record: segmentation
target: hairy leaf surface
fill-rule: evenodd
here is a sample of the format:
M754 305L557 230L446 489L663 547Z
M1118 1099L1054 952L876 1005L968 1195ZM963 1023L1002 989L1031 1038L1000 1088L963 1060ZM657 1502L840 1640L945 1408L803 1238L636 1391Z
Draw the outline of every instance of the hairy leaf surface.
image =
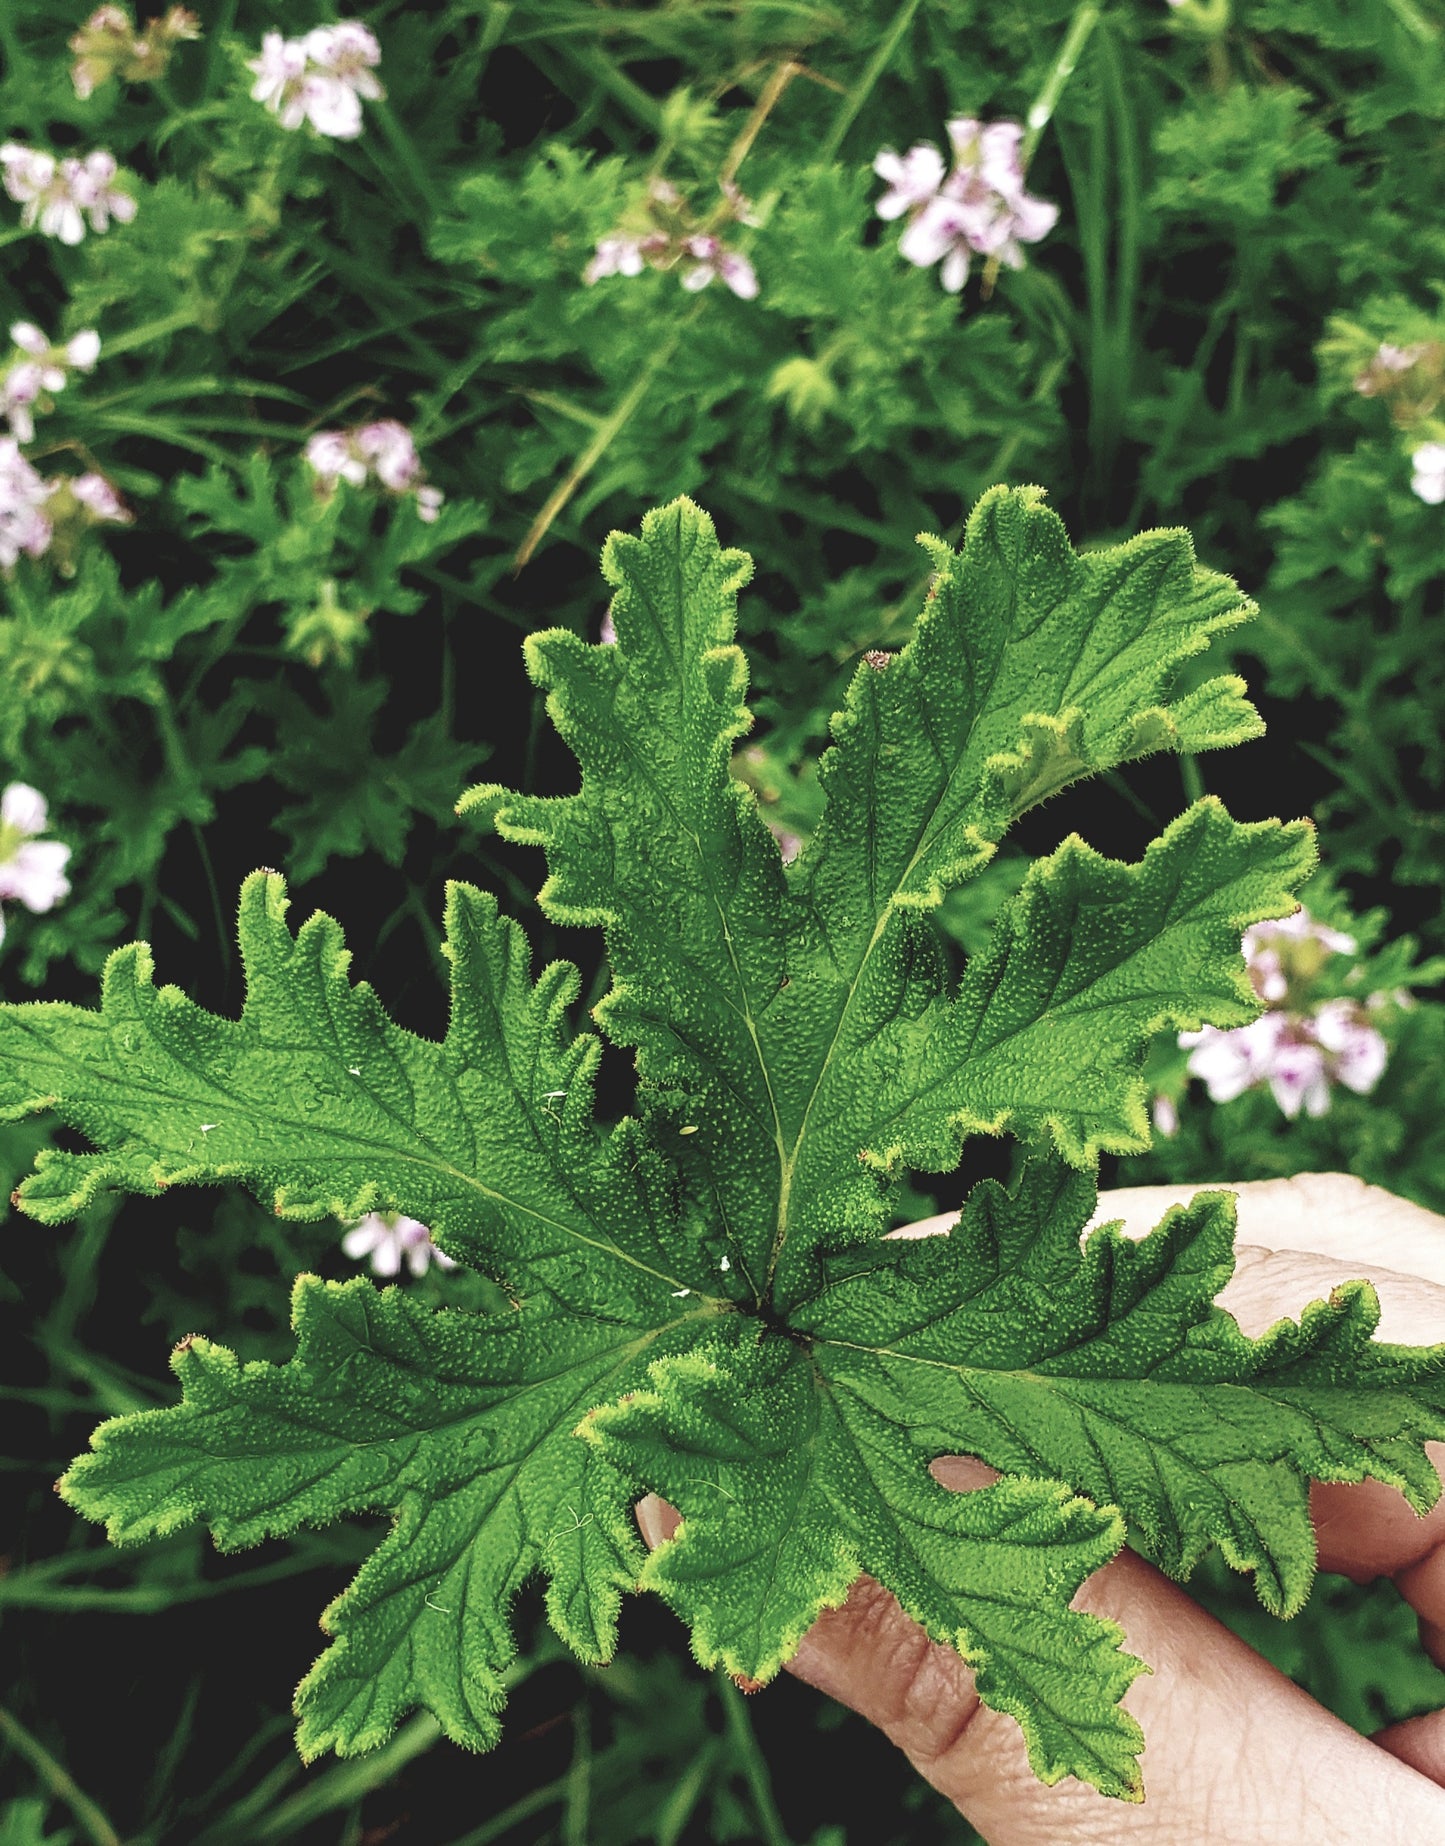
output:
M982 1698L1019 1718L1036 1771L1137 1798L1139 1731L1119 1702L1138 1668L1114 1627L1069 1606L1082 1581L1129 1537L1178 1576L1216 1544L1277 1610L1297 1608L1314 1570L1307 1479L1383 1479L1424 1508L1437 1490L1422 1444L1445 1433L1440 1355L1379 1345L1370 1290L1355 1285L1252 1342L1213 1303L1233 1260L1228 1202L1204 1197L1136 1247L1107 1227L1081 1246L1097 1153L1145 1141L1140 1062L1155 1031L1252 1017L1239 936L1249 922L1289 913L1313 852L1306 827L1236 823L1215 800L1197 802L1131 865L1104 858L1074 835L1032 866L982 949L959 971L929 911L984 863L1013 817L1073 779L1163 748L1203 749L1251 735L1258 723L1230 677L1174 698L1174 670L1249 610L1231 584L1197 567L1181 533L1078 557L1035 490L996 490L979 503L956 558L934 545L935 583L909 647L862 663L821 769L823 821L789 866L729 760L750 722L733 605L750 567L687 501L662 510L604 552L618 644L593 648L563 630L531 637L527 660L582 771L577 793L547 800L486 787L470 799L506 835L547 852L543 905L556 921L602 928L614 984L593 1017L638 1062L638 1116L602 1126L592 1113L599 1040L574 1028L577 971L557 963L533 980L523 935L470 887L448 891L451 1024L440 1045L403 1031L350 975L339 929L319 914L291 934L280 878L257 873L242 891L243 1013L229 1021L154 983L143 944L112 958L98 1013L63 1005L0 1008L0 1111L51 1107L97 1151L46 1155L17 1195L23 1210L59 1224L100 1192L234 1181L289 1218L404 1211L506 1291L499 1312L427 1311L399 1291L301 1280L292 1363L253 1366L197 1337L176 1354L182 1403L104 1426L63 1491L123 1542L203 1520L227 1546L354 1514L389 1514L392 1528L325 1618L333 1642L298 1694L303 1750L369 1748L417 1704L472 1746L495 1736L517 1589L540 1574L555 1628L587 1659L607 1657L623 1590L655 1587L691 1625L698 1658L764 1682L864 1570L973 1667ZM1007 1131L1029 1147L1017 1189L978 1185L953 1233L926 1243L883 1240L892 1176L954 1169L975 1133ZM644 1558L631 1504L653 1489L682 1511L679 1535ZM975 1494L948 1493L929 1467L954 1452L981 1456L1002 1478Z

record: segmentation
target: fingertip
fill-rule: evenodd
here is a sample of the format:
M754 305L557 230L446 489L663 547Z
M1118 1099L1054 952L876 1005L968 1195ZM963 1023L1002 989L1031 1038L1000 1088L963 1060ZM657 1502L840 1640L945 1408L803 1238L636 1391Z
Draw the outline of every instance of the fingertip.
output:
M1373 1741L1388 1753L1440 1786L1445 1786L1445 1712L1436 1712L1395 1724L1376 1734Z
M637 1503L634 1513L641 1536L650 1552L674 1536L682 1523L681 1516L673 1506L658 1495L650 1493Z

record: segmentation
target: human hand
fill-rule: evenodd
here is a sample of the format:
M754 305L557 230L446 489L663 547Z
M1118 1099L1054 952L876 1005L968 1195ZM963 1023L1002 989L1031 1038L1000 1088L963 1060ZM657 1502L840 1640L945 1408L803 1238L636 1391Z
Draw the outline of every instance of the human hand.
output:
M1445 1842L1445 1711L1409 1721L1367 1740L1336 1719L1193 1602L1187 1592L1127 1550L1087 1582L1075 1603L1122 1625L1128 1648L1154 1670L1134 1681L1124 1700L1146 1733L1145 1802L1136 1807L1106 1799L1074 1780L1048 1789L1033 1776L1014 1720L979 1704L970 1673L954 1650L933 1643L876 1581L860 1577L843 1607L819 1617L788 1670L873 1721L994 1846L1112 1846L1113 1842L1266 1846L1307 1838L1316 1846L1369 1838L1383 1846ZM1379 1337L1407 1344L1445 1340L1445 1219L1345 1175L1306 1175L1238 1186L1237 1269L1219 1300L1252 1336L1344 1281L1368 1276L1383 1307ZM1445 1668L1445 1500L1421 1520L1395 1489L1369 1482L1311 1489L1320 1567L1362 1582L1389 1575L1419 1615L1422 1646ZM1122 1218L1130 1235L1143 1236L1169 1206L1206 1187L1125 1188L1102 1196L1095 1222ZM949 1458L933 1465L942 1484L965 1492L997 1477L975 1459ZM639 1525L651 1546L671 1535L677 1515L651 1495L638 1508ZM948 1213L899 1233L923 1236L947 1229L957 1216ZM1445 1473L1445 1443L1430 1453Z

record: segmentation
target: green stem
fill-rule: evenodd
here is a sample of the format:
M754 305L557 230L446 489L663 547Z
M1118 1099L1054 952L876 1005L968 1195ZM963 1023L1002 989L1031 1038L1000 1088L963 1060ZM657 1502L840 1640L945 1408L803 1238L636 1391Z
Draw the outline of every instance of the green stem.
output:
M695 317L695 310L682 325L660 343L611 414L602 422L564 480L549 497L528 531L514 558L514 570L519 572L527 563L556 518L640 406L654 380L675 354L685 331Z
M193 309L183 308L113 337L105 338L102 349L103 357L110 358L125 352L136 350L166 337L171 333L196 325L196 316Z
M297 1833L323 1815L347 1807L390 1779L403 1766L431 1748L442 1735L440 1724L430 1713L422 1713L405 1726L386 1747L358 1759L342 1762L325 1772L254 1825L249 1836L252 1841L271 1841Z
M768 1768L759 1746L745 1706L744 1696L728 1674L720 1669L715 1676L722 1704L727 1737L735 1752L752 1796L760 1829L760 1836L767 1846L792 1846L775 1803Z
M1026 130L1020 151L1021 162L1026 168L1097 23L1103 9L1097 0L1082 0L1076 8L1054 63L1026 116Z
M887 32L857 82L849 91L819 152L819 163L826 166L835 158L847 133L887 66L918 10L920 0L903 0Z
M121 1838L101 1808L81 1791L69 1773L7 1709L0 1707L0 1734L30 1765L49 1794L66 1805L82 1830L96 1846L122 1846Z
M564 1777L531 1791L469 1833L452 1842L449 1846L489 1846L523 1821L546 1808L564 1801L567 1795L568 1778Z

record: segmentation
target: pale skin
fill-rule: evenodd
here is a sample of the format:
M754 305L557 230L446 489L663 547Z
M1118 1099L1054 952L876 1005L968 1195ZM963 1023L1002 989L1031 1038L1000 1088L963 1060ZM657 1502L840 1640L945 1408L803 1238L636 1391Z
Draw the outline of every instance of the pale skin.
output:
M1127 1550L1086 1584L1074 1603L1120 1623L1128 1649L1151 1665L1124 1698L1146 1733L1143 1804L1109 1801L1073 1779L1046 1789L1031 1773L1017 1724L979 1704L970 1674L954 1652L931 1642L874 1580L860 1577L842 1608L824 1613L806 1637L788 1670L873 1721L994 1846L1097 1846L1150 1841L1155 1846L1269 1846L1306 1837L1317 1846L1352 1846L1366 1832L1374 1846L1415 1846L1445 1841L1445 1709L1365 1739L1328 1713L1144 1561ZM1383 1307L1378 1338L1412 1345L1445 1341L1445 1219L1343 1174L1238 1185L1237 1272L1220 1299L1252 1336L1348 1279L1369 1277ZM1418 1615L1422 1648L1445 1668L1445 1499L1420 1519L1395 1489L1366 1484L1314 1486L1312 1500L1321 1567L1363 1583L1388 1575ZM1169 1207L1204 1187L1129 1188L1104 1195L1096 1221L1122 1218L1130 1235L1144 1235ZM936 1462L936 1477L961 1492L987 1483L994 1474L971 1457ZM651 1496L638 1507L639 1525L651 1546L671 1534L677 1515ZM902 1235L933 1235L955 1220L948 1215L909 1227ZM1445 1476L1445 1443L1429 1450Z

